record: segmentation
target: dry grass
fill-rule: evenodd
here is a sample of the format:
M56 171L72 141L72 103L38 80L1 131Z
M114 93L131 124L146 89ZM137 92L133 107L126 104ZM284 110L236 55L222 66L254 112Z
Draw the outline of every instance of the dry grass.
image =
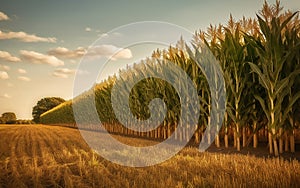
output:
M39 125L0 125L0 187L300 187L300 162L295 160L287 161L279 158L269 159L258 158L251 156L232 154L199 153L195 148L186 148L182 152L171 159L159 165L143 168L133 168L120 166L112 163L93 153L85 143L77 130L64 127L55 127ZM146 141L138 139L124 138L119 138L129 142L148 142L146 145L154 141Z

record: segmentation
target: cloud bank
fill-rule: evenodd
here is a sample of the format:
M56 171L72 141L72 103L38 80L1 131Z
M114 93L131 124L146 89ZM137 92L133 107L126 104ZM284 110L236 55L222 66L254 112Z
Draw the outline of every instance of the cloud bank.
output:
M26 74L28 72L24 69L18 69L18 72L21 74Z
M8 99L12 97L6 93L2 95L1 94L0 98L4 98Z
M52 37L50 37L46 38L37 36L33 34L28 34L22 31L18 32L4 32L0 30L0 39L4 40L5 39L16 39L25 42L43 42L56 43L56 38Z
M0 51L0 59L11 62L18 62L21 60L19 58L12 55L8 52L4 51Z
M0 65L0 69L5 71L9 71L10 69L10 67L6 65Z
M27 81L25 82L31 81L31 79L27 77L23 76L19 76L18 79L22 81Z
M64 62L55 57L56 56L42 54L34 51L30 51L22 50L20 51L21 59L32 63L39 64L48 64L52 66L63 66L64 64Z
M79 47L78 48L74 50L70 50L64 47L59 47L52 49L48 51L48 55L52 55L56 57L73 59L76 58L80 58L85 55L86 57L90 58L90 57L94 59L103 57L110 58L113 60L122 59L128 59L132 58L132 53L130 49L127 49L119 48L113 45L97 45L99 46L94 46L89 48Z
M0 21L9 20L9 17L4 13L0 11Z
M111 60L122 59L128 59L132 58L132 54L130 49L127 49L119 48L113 45L97 45L99 46L94 46L88 49L88 50L86 54L87 56L100 57L105 57L113 59Z
M75 58L79 58L83 56L85 54L86 50L82 47L78 47L78 48L74 50L70 50L64 47L58 47L53 49L52 49L49 51L48 52L49 55L52 55L57 57L66 58L71 58L69 59Z
M52 74L52 76L62 78L68 78L70 76L76 74L74 73L81 74L88 74L86 73L88 72L74 69L63 68L59 68L55 70Z
M0 79L5 80L9 78L8 73L4 71L0 71Z

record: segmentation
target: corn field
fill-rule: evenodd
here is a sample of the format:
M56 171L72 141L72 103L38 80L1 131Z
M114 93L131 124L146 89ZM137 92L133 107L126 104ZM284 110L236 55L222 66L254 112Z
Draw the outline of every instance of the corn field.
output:
M160 98L165 102L167 110L159 127L154 130L146 132L132 130L123 126L117 119L112 106L111 95L112 89L115 83L121 80L130 85L138 75L144 75L150 72L160 72L161 66L168 63L173 63L185 71L195 85L198 94L200 106L200 115L197 125L190 125L196 130L192 138L198 144L202 138L204 131L209 128L211 103L211 95L206 77L196 63L197 54L201 54L200 45L204 43L211 51L220 64L223 73L226 86L226 110L222 127L220 133L215 136L215 145L220 148L221 143L228 147L232 144L238 151L251 144L255 149L260 141L267 141L269 153L276 156L284 152L295 152L295 133L299 132L300 114L300 26L298 12L284 11L279 2L273 5L265 4L255 19L245 18L236 21L231 15L227 25L210 26L206 31L196 31L192 43L194 50L190 49L183 40L179 40L178 45L169 47L169 49L153 51L152 56L126 69L120 70L118 74L110 77L79 96L56 107L42 114L41 119L42 124L63 124L76 127L72 106L74 105L81 110L82 114L78 114L86 125L94 126L97 121L89 116L90 110L89 105L90 101L95 101L96 109L103 126L108 132L113 133L159 139L167 139L176 129L180 129L179 134L174 138L183 141L189 139L188 131L177 125L181 114L180 97L170 83L156 77L143 79L130 90L124 86L121 92L129 93L129 106L132 113L138 119L145 120L150 117L149 103L155 98ZM178 75L172 76L175 82ZM117 108L123 108L122 104Z

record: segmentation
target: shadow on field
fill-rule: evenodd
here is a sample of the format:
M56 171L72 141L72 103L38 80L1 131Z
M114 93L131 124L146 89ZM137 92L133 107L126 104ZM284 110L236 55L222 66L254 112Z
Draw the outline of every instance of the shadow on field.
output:
M221 148L217 148L214 143L206 150L206 152L213 153L232 154L236 154L253 156L261 158L277 158L273 155L269 154L268 145L268 143L262 141L258 143L258 148L253 148L250 143L250 145L246 147L241 147L241 151L237 151L235 147L231 146L227 148L225 148L221 143ZM125 144L137 146L141 147L154 145L164 141L164 139L152 138L147 137L143 137L136 135L128 135L117 133L110 133L111 135L121 142ZM296 143L295 148L295 153L287 152L280 154L280 158L282 158L285 160L291 160L295 159L299 161L300 161L300 143ZM185 146L195 148L199 147L199 143L195 143L193 139ZM62 126L64 127L74 129L79 129L75 126L73 125L69 126L64 125ZM85 131L95 131L95 130L87 129L82 129ZM102 130L96 130L98 132L102 132L104 134L106 133ZM51 125L61 127L62 125Z

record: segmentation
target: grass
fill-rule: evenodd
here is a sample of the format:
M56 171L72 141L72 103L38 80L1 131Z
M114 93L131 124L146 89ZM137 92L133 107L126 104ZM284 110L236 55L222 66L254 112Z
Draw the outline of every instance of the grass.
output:
M0 125L0 187L300 187L300 162L296 160L284 160L281 158L259 158L251 156L236 154L206 153L201 153L195 148L186 148L177 155L161 164L149 167L141 168L136 168L124 167L110 162L92 152L85 142L82 139L78 130L64 127L49 126L41 125ZM141 143L141 145L154 144L154 141L119 136L118 139L128 143Z

